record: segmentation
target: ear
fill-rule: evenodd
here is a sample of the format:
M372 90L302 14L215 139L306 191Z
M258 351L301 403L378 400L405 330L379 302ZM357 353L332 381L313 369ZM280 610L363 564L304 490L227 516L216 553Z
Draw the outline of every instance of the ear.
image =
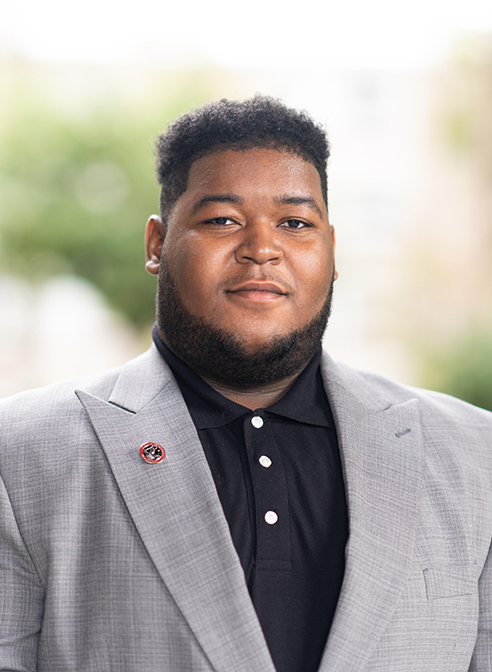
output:
M149 219L146 226L145 235L146 262L145 267L148 273L152 275L158 275L163 245L166 233L166 228L160 217L156 215L152 215Z
M334 227L330 224L330 230L332 242L333 255L334 254L336 245L336 240ZM338 272L335 267L334 270L334 275L333 279L336 280L339 276ZM333 262L335 265L335 259L334 257Z

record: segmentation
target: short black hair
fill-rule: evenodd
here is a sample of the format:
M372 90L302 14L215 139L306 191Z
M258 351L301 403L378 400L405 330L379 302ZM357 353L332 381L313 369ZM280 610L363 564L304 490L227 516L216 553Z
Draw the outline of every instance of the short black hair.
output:
M314 165L320 176L323 197L327 205L327 163L330 153L328 140L324 129L313 121L308 114L285 106L281 101L267 96L257 95L244 101L232 101L225 99L207 104L181 116L168 127L167 131L159 136L157 142L157 177L161 188L161 217L166 220L180 195L186 190L190 167L194 161L215 151L227 148L241 150L258 147L288 149Z

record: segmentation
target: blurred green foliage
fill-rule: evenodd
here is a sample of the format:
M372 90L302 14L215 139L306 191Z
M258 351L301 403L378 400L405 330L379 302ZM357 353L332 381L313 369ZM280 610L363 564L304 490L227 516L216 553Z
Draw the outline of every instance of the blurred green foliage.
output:
M441 145L450 150L454 169L466 175L470 190L470 201L474 218L468 222L464 219L462 226L472 227L472 232L463 230L464 247L469 240L475 240L475 258L471 259L464 254L461 272L454 264L449 267L450 279L449 286L457 289L454 282L457 278L467 286L467 298L448 303L455 314L452 318L464 325L459 335L449 338L446 320L441 328L439 340L435 331L428 334L428 343L422 346L420 333L416 336L417 352L422 367L421 384L452 395L492 411L492 201L490 197L492 189L492 35L468 35L458 46L458 59L450 67L446 76L434 94L439 102L437 120ZM433 301L442 303L442 287L435 285ZM429 267L435 266L440 249L428 255ZM433 288L425 288L428 295Z
M457 151L468 150L472 145L474 140L473 135L472 121L469 113L459 110L453 110L449 112L448 118L444 120L444 131L447 137L448 143L451 147Z
M477 327L450 343L446 348L427 353L423 356L424 370L422 380L424 386L453 395L475 405L492 411L492 328Z
M146 326L154 317L155 279L144 271L144 226L149 215L158 211L158 187L154 175L154 139L170 121L181 113L214 97L213 77L205 72L182 73L179 78L153 81L140 95L130 95L119 85L106 84L97 96L80 97L76 102L61 101L57 87L46 87L46 82L37 82L35 73L24 70L4 96L0 134L0 255L2 270L37 280L59 273L73 273L89 280L101 290L111 306L121 312L137 327Z

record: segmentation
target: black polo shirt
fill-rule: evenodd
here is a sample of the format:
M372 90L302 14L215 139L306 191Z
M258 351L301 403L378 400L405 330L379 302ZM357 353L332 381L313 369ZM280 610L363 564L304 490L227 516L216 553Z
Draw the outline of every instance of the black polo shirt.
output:
M338 599L344 571L344 554L348 531L346 501L336 431L321 377L319 351L286 394L268 408L252 411L224 397L210 386L165 346L154 325L153 338L159 351L174 373L201 441L246 579L247 585L275 665L278 672L317 672Z

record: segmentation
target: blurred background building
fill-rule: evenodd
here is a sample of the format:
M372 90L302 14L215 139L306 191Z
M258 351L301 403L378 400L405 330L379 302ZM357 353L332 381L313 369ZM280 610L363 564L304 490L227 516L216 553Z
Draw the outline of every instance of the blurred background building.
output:
M39 4L21 0L15 7L5 8L0 29L0 395L119 364L148 347L154 307L154 280L144 272L143 227L149 215L158 210L158 191L153 172L153 142L170 120L191 107L220 97L241 98L260 92L282 98L287 104L307 110L328 129L332 147L329 175L330 218L337 231L337 263L340 274L326 344L333 356L407 383L439 388L492 410L492 3L479 0L458 4L419 0L409 8L383 0L320 4L310 0L302 4L254 1L235 8L221 0L208 3L114 4L106 0L92 1L77 9L55 0Z

